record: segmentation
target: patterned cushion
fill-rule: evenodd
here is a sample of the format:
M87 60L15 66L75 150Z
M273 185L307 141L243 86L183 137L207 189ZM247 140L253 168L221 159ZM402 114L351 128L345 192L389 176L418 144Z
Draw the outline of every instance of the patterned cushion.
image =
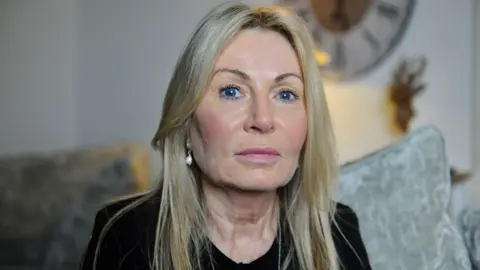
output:
M93 225L94 215L104 202L117 196L138 191L139 188L143 189L145 172L148 165L140 166L141 156L146 152L134 145L120 145L86 148L47 154L33 153L12 157L0 157L0 250L9 251L0 253L0 269L43 269L54 270L77 269L82 255L86 247Z
M450 192L449 165L446 158L443 138L438 130L429 126L414 131L401 142L346 165L342 169L339 187L339 200L353 208L359 217L361 232L374 270L410 270L417 269L440 270L456 270L471 269L466 249L461 237L447 214L447 208Z
M460 215L461 230L463 234L466 245L473 265L473 269L480 270L480 209L475 207L465 209Z

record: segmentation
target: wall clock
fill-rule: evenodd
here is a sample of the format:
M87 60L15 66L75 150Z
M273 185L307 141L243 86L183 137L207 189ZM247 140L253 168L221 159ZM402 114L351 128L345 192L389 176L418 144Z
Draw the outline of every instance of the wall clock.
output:
M393 50L399 42L408 26L412 15L416 0L277 0L279 5L290 7L306 21L307 25L319 48L328 54L330 63L320 66L326 76L341 80L346 80L355 78L365 74L381 63Z

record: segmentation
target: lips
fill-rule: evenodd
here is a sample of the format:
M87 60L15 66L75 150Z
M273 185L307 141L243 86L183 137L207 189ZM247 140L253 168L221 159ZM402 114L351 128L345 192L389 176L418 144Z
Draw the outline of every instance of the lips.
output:
M236 154L237 160L242 163L247 164L258 166L272 166L277 163L280 159L280 155L278 151L272 148L249 148L251 149L246 149Z
M250 155L257 155L274 156L278 156L279 154L280 153L276 150L272 148L249 148L251 149L246 149L236 154L245 156Z

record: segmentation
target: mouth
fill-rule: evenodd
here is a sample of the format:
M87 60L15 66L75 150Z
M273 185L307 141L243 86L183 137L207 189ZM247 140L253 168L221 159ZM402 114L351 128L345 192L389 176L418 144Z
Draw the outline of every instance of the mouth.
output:
M278 151L276 149L270 148L250 148L241 151L236 154L239 155L265 155L278 156L280 155Z
M280 157L280 153L275 149L271 148L249 148L237 153L235 155L240 161L248 163L261 164L272 164L277 162Z

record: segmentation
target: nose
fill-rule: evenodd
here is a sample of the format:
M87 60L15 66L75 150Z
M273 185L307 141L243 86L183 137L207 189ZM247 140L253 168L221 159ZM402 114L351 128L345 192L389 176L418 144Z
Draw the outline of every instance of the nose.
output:
M267 97L265 98L261 97L257 97L252 99L252 101L250 105L249 118L246 124L246 130L249 132L264 134L272 132L275 128L274 121L274 114L273 110L272 105Z

